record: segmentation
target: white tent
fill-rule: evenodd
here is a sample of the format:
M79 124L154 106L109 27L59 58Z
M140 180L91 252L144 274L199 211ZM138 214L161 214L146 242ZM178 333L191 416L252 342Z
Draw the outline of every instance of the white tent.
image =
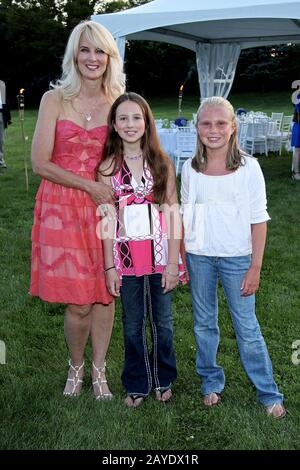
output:
M233 80L240 52L242 49L264 45L272 45L291 42L296 43L300 42L300 0L155 0L141 6L116 13L91 16L93 20L98 21L109 29L117 41L121 53L124 58L126 39L159 41L175 44L195 51L198 71L201 96L205 97L215 95L228 96Z

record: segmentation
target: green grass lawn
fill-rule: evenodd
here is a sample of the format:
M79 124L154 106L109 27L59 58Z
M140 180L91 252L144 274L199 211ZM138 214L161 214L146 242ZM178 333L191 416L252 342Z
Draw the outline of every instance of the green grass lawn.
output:
M152 395L137 410L127 409L122 402L124 395L120 379L123 356L123 345L119 302L108 359L108 379L115 398L109 402L95 401L92 396L90 375L91 357L90 345L87 350L86 376L82 395L75 399L66 399L62 394L67 372L68 355L63 336L63 306L59 304L48 304L28 295L30 260L30 234L35 194L40 180L30 172L30 190L26 194L25 187L20 127L17 115L13 112L13 123L7 131L6 158L9 168L0 172L0 340L5 342L7 350L7 363L0 366L0 408L1 412L0 449L7 449L183 450L226 449L300 449L300 366L292 363L292 342L300 339L299 252L299 214L300 184L290 178L291 154L285 153L280 157L274 155L259 158L266 179L269 211L272 219L268 225L268 236L260 289L257 295L257 314L272 358L276 380L285 397L289 413L283 421L277 421L267 418L263 409L256 401L255 392L242 368L224 296L220 290L220 318L221 340L218 359L225 369L227 382L220 406L208 410L202 406L199 393L200 381L195 372L195 349L189 290L188 286L176 288L174 294L175 343L178 365L178 378L173 387L174 397L170 404L157 403ZM269 111L290 110L289 95L255 96L231 97L237 105L258 111L264 103ZM167 117L177 110L171 100L151 99L156 117ZM25 111L25 133L28 137L27 159L37 111ZM195 111L197 104L191 100L183 109L183 113Z

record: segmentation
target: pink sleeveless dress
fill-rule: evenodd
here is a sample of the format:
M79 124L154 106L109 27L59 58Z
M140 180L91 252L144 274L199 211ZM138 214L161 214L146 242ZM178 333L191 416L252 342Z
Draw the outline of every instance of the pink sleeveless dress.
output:
M97 206L86 191L63 186L42 178L36 197L34 213L34 221L32 231L32 257L30 294L41 298L46 301L76 304L90 304L98 302L105 304L111 303L112 298L107 290L105 282L102 243L100 238L97 234L97 225L100 217L96 214ZM67 170L91 180L95 180L95 170L101 158L108 127L105 125L86 130L72 121L65 119L57 121L55 140L52 162Z

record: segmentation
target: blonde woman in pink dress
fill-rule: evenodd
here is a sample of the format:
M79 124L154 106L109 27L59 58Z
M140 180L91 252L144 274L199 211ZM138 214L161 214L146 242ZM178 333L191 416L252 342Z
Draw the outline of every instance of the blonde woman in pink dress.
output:
M104 276L102 242L96 232L98 220L97 205L113 202L113 191L109 186L95 180L95 170L101 160L103 148L107 134L107 117L112 103L124 90L124 76L122 72L122 61L112 35L101 24L91 21L84 21L77 25L70 35L63 60L63 73L61 78L42 98L32 146L32 170L42 177L36 200L32 233L32 260L30 293L46 301L66 303L64 330L70 355L68 375L64 391L65 396L77 396L81 391L84 373L84 353L89 336L91 336L93 356L92 369L93 388L96 399L112 398L105 376L106 355L110 340L114 316L114 301L106 287Z

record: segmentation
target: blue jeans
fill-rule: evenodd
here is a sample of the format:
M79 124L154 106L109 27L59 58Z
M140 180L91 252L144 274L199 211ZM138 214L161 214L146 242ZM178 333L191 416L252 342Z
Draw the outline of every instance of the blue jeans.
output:
M171 292L164 294L161 285L161 273L142 276L122 276L121 298L123 310L122 318L123 323L125 350L125 359L124 368L121 376L123 385L128 394L135 394L143 396L147 396L153 388L163 390L170 387L172 382L177 376L175 355L173 343L173 321L171 307ZM152 347L150 353L148 349L146 330L148 317L151 329Z
M225 293L237 339L240 356L243 366L249 378L256 388L258 401L266 406L275 403L282 403L283 397L274 381L271 360L255 314L255 295L242 296L240 289L242 280L251 263L251 256L227 257L214 257L195 255L187 252L187 264L190 277L190 284L192 297L194 324L194 330L197 348L196 359L196 365L197 373L202 377L202 393L205 395L215 391L219 393L224 389L225 379L223 368L217 364L216 359L220 336L218 324L218 308L217 289L218 277L220 277Z

